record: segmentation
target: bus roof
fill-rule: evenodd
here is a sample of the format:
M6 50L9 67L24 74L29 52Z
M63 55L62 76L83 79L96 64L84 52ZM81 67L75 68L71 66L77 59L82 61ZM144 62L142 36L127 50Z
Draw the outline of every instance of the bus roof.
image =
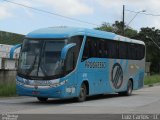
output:
M121 36L111 32L107 32L93 29L82 28L68 27L47 27L49 28L44 28L33 31L26 35L26 38L33 38L37 39L44 38L65 38L70 36L79 35L86 35L96 37L109 39L113 40L117 40L127 42L137 43L140 44L144 44L144 42L139 40L136 40Z

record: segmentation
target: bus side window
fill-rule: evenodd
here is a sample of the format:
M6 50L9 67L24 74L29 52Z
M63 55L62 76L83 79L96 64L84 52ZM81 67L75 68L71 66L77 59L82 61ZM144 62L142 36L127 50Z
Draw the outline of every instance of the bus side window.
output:
M140 57L141 55L140 59L143 59L145 56L145 46L144 45L140 45L140 50L141 52Z
M129 59L136 60L136 55L137 57L136 52L136 45L133 43L129 43L128 46L128 57Z
M104 46L103 53L105 58L108 58L109 56L109 52L107 44L108 44L107 41L109 40L105 40L103 46Z
M90 55L89 58L94 57L96 57L96 52L95 51L96 47L96 43L92 37L89 45L90 47L89 46L89 51Z
M94 58L98 57L98 53L99 51L97 47L98 43L97 45L97 39L93 37L87 37L83 52L82 61L86 60L86 59L94 57Z
M99 50L100 52L99 46L99 42L97 38L91 37L91 42L90 46L91 44L90 51L90 57L98 58L99 56Z
M83 52L82 61L84 61L89 58L90 54L90 40L88 38L85 43Z
M144 58L145 51L145 47L143 45L137 44L137 50L136 48L137 52L137 59L140 60Z
M67 56L65 60L65 72L67 72L67 73L71 71L75 68L75 62L76 62L74 57L75 55L75 48L72 48L68 51Z
M103 45L102 43L103 41L102 40L98 40L97 43L97 51L96 49L97 53L97 57L100 58L104 57L103 56L103 47L102 49Z
M109 58L118 58L118 49L117 51L118 46L117 42L112 40L107 40L107 43L108 55Z
M128 50L127 47L127 43L123 42L119 42L119 51L118 49L119 54L119 58L122 59L127 59L127 54Z

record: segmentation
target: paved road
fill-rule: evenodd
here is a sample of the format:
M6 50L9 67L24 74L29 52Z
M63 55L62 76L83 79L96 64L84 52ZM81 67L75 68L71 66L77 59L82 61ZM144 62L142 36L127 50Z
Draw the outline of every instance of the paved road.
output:
M116 95L111 95L99 96L89 97L87 101L82 103L77 103L73 100L61 100L51 99L46 103L42 103L37 101L36 98L28 97L23 97L7 98L9 99L4 98L0 98L0 113L7 113L5 112L14 113L25 113L30 114L28 113L45 114L84 114L82 113L89 114L96 114L102 113L100 114L109 113L113 113L111 114L118 113L145 113L160 113L160 86L154 86L156 87L145 88L133 92L133 95L129 97L124 97Z

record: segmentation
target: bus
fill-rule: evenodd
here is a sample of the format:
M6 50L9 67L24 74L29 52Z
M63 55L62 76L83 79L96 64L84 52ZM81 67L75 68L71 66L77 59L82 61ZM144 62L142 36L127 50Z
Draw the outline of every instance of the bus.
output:
M21 50L18 63L18 68L17 72L16 81L17 94L21 96L30 96L37 97L39 101L43 101L44 102L48 100L48 98L76 98L80 102L85 101L87 96L95 95L100 94L112 94L117 93L121 95L125 95L129 96L132 94L132 90L136 90L143 87L143 82L145 71L145 45L143 41L137 40L132 39L121 36L114 33L101 31L92 29L81 28L65 27L50 27L36 30L26 35L21 46L20 44Z

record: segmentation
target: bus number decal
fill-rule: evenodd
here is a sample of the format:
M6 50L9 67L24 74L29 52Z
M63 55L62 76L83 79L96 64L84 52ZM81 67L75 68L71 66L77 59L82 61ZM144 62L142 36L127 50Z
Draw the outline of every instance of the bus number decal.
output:
M115 63L112 68L111 76L111 80L114 88L117 89L119 89L121 86L123 82L123 71L121 65L119 63Z

